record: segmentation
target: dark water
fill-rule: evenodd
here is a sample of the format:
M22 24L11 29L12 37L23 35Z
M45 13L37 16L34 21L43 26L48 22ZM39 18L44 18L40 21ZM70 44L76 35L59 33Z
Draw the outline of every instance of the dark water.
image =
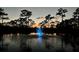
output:
M31 35L21 34L4 34L6 35L1 35L0 38L0 51L4 51L8 52L9 51L14 52L12 51L16 52L23 51L29 51L27 52L32 51L36 51L39 52L39 51L43 52L41 51L46 52L50 52L53 51L51 52L62 51L68 51L66 52L71 51L73 51L73 47L70 43L66 44L65 41L61 40L64 38L61 36L57 35L53 36L55 35L45 35L41 38L39 38L35 35Z

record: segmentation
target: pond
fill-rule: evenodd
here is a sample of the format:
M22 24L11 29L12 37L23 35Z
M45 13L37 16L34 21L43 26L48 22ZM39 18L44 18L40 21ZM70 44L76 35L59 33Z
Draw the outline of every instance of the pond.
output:
M73 48L71 44L65 44L65 41L62 40L63 37L59 35L47 34L43 35L42 39L40 36L40 38L35 34L28 34L30 35L22 34L3 34L5 35L1 35L0 38L0 51L9 52L19 52L23 51L32 52L30 51L37 52L57 52L68 51L66 52L70 51L68 52L73 51Z

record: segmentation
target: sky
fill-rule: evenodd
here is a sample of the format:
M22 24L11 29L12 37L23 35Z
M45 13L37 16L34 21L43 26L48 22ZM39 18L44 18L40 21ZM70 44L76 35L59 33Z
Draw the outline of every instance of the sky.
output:
M48 15L49 14L53 15L51 16L56 16L56 13L59 8L62 8L60 7L1 7L5 9L4 10L7 14L8 12L8 18L9 16L10 20L12 20L18 19L21 12L21 10L25 9L31 11L32 11L32 16L29 18L36 18ZM66 14L66 18L71 18L73 13L76 9L78 7L61 7L68 10L68 12ZM10 21L8 20L6 20L6 21Z

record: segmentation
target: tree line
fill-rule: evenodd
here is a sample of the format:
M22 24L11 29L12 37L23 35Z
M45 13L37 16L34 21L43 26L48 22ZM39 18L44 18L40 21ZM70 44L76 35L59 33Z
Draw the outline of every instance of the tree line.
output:
M67 9L59 8L57 13L55 14L61 16L62 18L61 20L63 21L58 24L57 25L56 28L51 27L51 28L49 29L50 31L47 31L48 29L45 29L45 31L50 32L51 33L53 30L57 32L64 32L65 31L65 32L71 32L72 30L78 32L78 29L79 29L79 8L76 9L75 11L73 12L72 18L69 19L64 19L64 17L66 17L66 14L68 11ZM13 29L15 27L15 28L19 28L16 25L18 25L20 28L31 28L28 26L27 25L29 25L29 22L31 22L31 25L35 23L36 22L29 18L32 16L32 11L26 10L26 9L21 10L20 17L18 19L15 20L12 20L10 22L7 22L7 24L11 24L16 26L12 26L12 27L7 26L8 28L12 28ZM3 26L4 23L4 20L8 20L10 18L8 17L8 13L6 13L3 8L0 8L0 18L3 21L0 23L0 30L3 30L1 28L6 28L6 26ZM47 18L42 22L41 23L42 25L48 22L51 19L55 17L51 17L51 14L49 14L45 18ZM25 23L26 25L24 25ZM12 27L13 27L13 28Z

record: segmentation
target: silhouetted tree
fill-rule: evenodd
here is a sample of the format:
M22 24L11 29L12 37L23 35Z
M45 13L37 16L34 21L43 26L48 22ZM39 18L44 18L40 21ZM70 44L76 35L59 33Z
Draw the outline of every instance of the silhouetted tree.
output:
M59 10L58 8L58 13L55 15L60 15L62 18L62 22L63 20L63 19L66 15L65 14L67 11L68 13L67 9L60 8Z
M21 25L23 25L23 22L27 21L29 21L29 18L32 14L32 12L25 9L23 10L21 10L20 19ZM27 22L27 23L28 23L29 22Z
M55 17L51 17L51 14L47 14L49 15L45 16L45 21L44 19L41 23L40 21L41 27L46 27L44 25L50 21L48 20L50 20Z
M66 15L65 14L67 11L67 9L60 8L59 10L58 8L58 13L55 15L60 15L62 18L62 23L60 25L62 26L61 28L62 28L64 27L61 25L64 25L65 24L63 20L63 19ZM63 38L62 40L62 49L63 47Z
M74 19L79 18L79 8L77 8L73 14L73 17L76 18Z
M16 25L16 22L12 20L11 22L10 20L10 24L14 26Z
M4 12L4 9L0 8L0 18L2 21L2 25L3 23L4 18L5 19L10 19L8 17L4 17L8 15L8 14Z
M45 18L47 19L45 20L49 20L51 16L49 13Z
M70 18L69 22L70 20L69 24L70 23L69 25L73 25L72 26L73 29L77 29L79 26L79 9L78 7L75 11L74 13L73 11L73 16L74 17Z

